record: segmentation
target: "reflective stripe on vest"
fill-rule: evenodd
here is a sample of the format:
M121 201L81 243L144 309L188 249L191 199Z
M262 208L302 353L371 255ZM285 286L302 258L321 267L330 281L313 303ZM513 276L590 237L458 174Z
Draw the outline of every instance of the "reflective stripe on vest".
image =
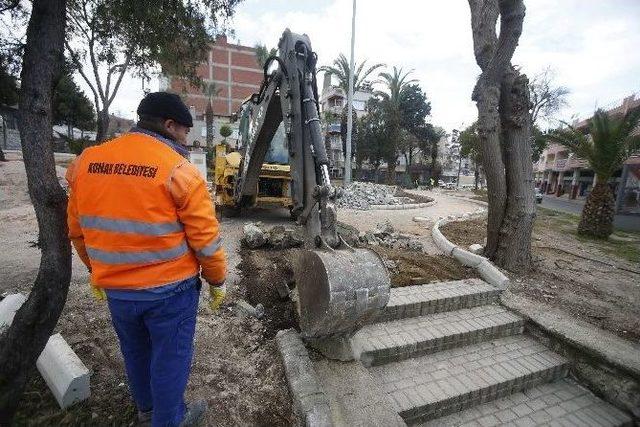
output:
M107 251L86 246L88 254L90 258L105 264L119 265L120 264L140 264L151 263L170 260L177 258L187 253L189 250L188 244L184 241L177 246L167 249L155 251L131 251L127 252L111 251Z
M122 233L128 233L155 236L159 236L176 232L182 231L184 226L179 222L167 222L157 223L129 220L123 220L108 218L97 216L90 216L80 215L80 221L81 227L91 229Z
M210 257L222 247L222 241L220 237L217 237L204 247L196 252L197 257Z

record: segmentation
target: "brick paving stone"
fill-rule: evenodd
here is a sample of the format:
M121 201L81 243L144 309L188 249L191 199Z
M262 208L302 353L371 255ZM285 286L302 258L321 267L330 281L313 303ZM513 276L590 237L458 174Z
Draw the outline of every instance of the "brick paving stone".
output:
M430 314L478 306L496 302L501 291L478 278L423 285L418 285L395 288L391 288L389 303L377 321L385 321Z
M458 413L422 423L417 425L425 427L446 426L469 426L479 424L483 426L489 426L505 424L518 426L555 425L567 427L589 426L598 427L631 425L631 420L626 414L600 399L571 379L565 378L552 383L539 385L523 392L519 392L507 397L483 404L471 409L463 410ZM564 396L561 404L548 404L546 396ZM589 402L585 407L584 402Z
M509 371L494 359L496 353L505 355L509 362L531 358L532 354L551 353L546 347L532 339L521 335L502 338L486 343L475 344L463 347L454 351L447 350L434 354L370 368L370 372L381 381L382 388L392 394L398 383L403 384L405 372L413 372L412 379L417 385L402 391L420 396L417 390L419 386L436 387L441 391L436 394L437 401L427 401L420 397L420 402L413 408L398 408L400 415L409 422L433 418L437 414L448 414L458 405L462 410L473 405L509 395L513 390L528 384L534 385L546 380L555 371L558 364L566 366L566 360L556 357L545 357L546 365L539 369L522 365L519 371ZM480 353L485 355L478 360L480 368L469 370L466 354ZM531 348L535 350L528 356L523 356L517 351L523 348ZM518 416L511 410L510 405L517 406L511 402L504 407L510 411L510 415L502 414L503 417ZM423 378L425 374L429 374L428 380ZM490 359L490 364L481 363Z
M524 326L524 320L500 306L494 304L443 313L439 313L415 318L409 318L368 325L359 330L351 340L356 352L365 366L377 365L472 344L477 342L521 333ZM466 355L460 353L452 358L453 364L458 364ZM464 320L468 316L473 317L481 329ZM500 360L484 358L483 363L490 366ZM495 355L495 349L487 348L483 350L486 354Z

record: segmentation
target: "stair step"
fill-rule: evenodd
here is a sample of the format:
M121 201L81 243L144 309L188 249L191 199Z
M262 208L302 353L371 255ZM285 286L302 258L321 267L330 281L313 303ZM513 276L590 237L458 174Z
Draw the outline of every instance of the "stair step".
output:
M631 418L618 409L597 397L587 389L568 378L556 382L539 385L528 390L444 417L421 424L422 427L469 426L492 426L507 423L518 426L530 426L546 424L552 421L555 425L570 426L632 426Z
M366 366L371 366L396 361L497 338L522 333L524 325L523 319L497 304L483 306L392 321L367 325L357 332L352 339L352 345L361 362Z
M377 321L386 321L418 316L473 307L488 304L497 301L501 291L478 278L462 280L393 288L391 289L389 302Z
M398 412L407 423L426 421L454 413L464 409L494 400L538 385L565 377L568 369L568 361L529 337L518 335L444 351L433 354L370 368L373 375L379 379L384 390L390 395Z

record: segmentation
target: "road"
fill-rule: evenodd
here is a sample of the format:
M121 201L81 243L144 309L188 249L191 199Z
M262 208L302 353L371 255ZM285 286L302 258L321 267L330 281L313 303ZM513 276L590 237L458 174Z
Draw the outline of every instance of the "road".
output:
M540 206L562 212L580 215L584 205L584 201L580 200L570 200L553 196L545 195ZM640 216L632 215L616 215L614 219L614 228L623 231L629 231L640 232Z

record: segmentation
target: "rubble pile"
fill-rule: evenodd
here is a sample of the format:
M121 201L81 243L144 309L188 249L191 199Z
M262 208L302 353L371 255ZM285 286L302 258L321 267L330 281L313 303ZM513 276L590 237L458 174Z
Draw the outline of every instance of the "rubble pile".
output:
M301 232L293 228L289 228L279 225L273 227L269 229L265 229L261 222L249 223L243 227L243 235L240 241L242 245L251 249L255 249L268 246L277 249L284 249L303 246L304 238Z
M370 205L397 205L411 203L416 203L412 198L395 196L396 190L396 186L391 186L365 182L354 182L341 189L341 195L336 201L336 207L363 210L370 209Z
M389 221L377 224L375 229L367 232L359 232L359 242L369 245L377 245L394 249L402 249L411 251L422 252L423 248L423 244L419 240L407 235L401 234L395 231L395 230Z

